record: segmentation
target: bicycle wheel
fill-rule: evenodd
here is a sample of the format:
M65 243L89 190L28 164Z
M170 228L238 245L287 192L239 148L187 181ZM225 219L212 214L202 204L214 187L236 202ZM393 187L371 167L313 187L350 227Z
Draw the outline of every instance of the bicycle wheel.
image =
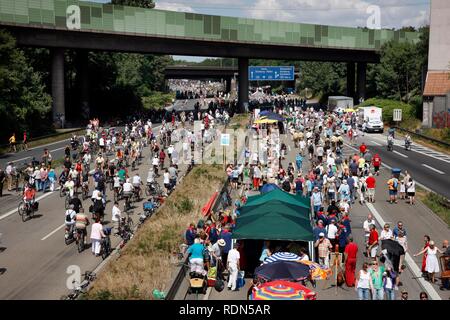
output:
M81 253L84 249L84 238L82 235L78 242L77 248L79 253Z
M65 201L65 209L67 210L69 208L69 204L70 198L69 196L66 196Z
M25 205L23 201L21 201L18 206L18 214L21 216L23 216L24 212L25 214L25 209L24 207Z
M29 216L28 209L27 210L26 206L24 206L24 210L22 215L21 216L23 222L27 221Z
M134 224L133 219L132 221L131 217L128 217L127 223L130 231L130 233L132 229L133 231Z
M145 191L145 193L147 197L151 195L151 190L150 186L146 186Z
M60 190L59 194L61 198L65 196L65 191L63 187L61 187Z

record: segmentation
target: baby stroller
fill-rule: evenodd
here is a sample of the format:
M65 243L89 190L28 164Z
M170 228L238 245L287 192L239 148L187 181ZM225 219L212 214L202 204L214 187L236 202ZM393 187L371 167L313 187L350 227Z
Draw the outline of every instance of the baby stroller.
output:
M188 294L196 294L197 298L199 293L202 294L206 294L207 289L208 287L207 276L201 274L197 272L190 272L189 274L190 278L189 281L190 285L188 289Z

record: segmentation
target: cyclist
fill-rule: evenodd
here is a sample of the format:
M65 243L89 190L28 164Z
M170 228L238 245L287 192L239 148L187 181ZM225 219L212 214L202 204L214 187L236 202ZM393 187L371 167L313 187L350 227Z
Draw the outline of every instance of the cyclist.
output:
M118 176L122 184L123 184L128 176L126 169L122 166L119 171L118 174Z
M75 184L71 176L69 175L67 180L64 185L64 187L69 193L70 198L72 198L74 194L74 190Z
M125 199L125 207L129 201L129 197L130 198L132 194L134 189L132 183L131 185L130 180L129 177L123 185L123 195Z
M35 201L36 190L34 188L31 184L28 184L24 191L23 198L23 200L25 204L28 208L30 208L34 205Z
M105 160L102 155L102 153L99 153L97 158L96 159L95 163L96 161L97 168L99 168L103 171L104 164Z
M73 233L73 229L75 225L76 221L75 220L76 213L74 209L74 205L72 204L68 206L70 208L65 211L65 223L66 227L69 227L69 235L72 235Z
M27 151L28 149L28 145L27 134L26 130L24 130L23 137L23 141L22 146L23 144L23 150Z
M158 155L155 154L154 158L152 159L153 171L154 169L155 174L158 178L159 175L158 173L159 161L160 163L158 156Z
M140 189L142 184L143 184L140 177L138 173L136 173L134 177L133 175L132 182L132 183L134 190L138 192Z
M73 205L74 207L74 211L77 213L79 213L81 208L83 208L81 200L79 199L77 194L74 194L73 199L72 197L69 201L69 205Z
M364 157L365 152L366 154L367 148L364 142L360 145L359 149L362 157L363 155Z
M86 243L87 232L86 228L90 223L90 222L88 218L86 214L85 216L84 209L82 208L80 208L80 212L75 215L75 227L77 231L81 233L83 237L84 243Z
M15 133L13 133L11 137L9 139L10 151L12 151L17 152L16 145L16 140Z
M409 149L412 141L411 138L412 137L408 134L406 134L405 139L405 145L406 149Z
M392 148L394 144L394 139L393 134L389 134L387 139L388 147L388 148Z

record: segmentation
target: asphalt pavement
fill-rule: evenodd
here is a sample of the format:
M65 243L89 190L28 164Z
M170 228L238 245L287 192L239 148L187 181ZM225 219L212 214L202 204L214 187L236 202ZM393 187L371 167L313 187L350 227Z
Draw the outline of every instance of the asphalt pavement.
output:
M413 142L412 150L405 150L403 140L396 139L394 145L394 151L387 151L387 136L382 134L367 133L363 136L359 135L356 148L363 142L367 145L372 154L378 153L381 156L382 162L390 167L402 169L402 173L406 170L412 174L413 179L433 191L449 199L450 199L449 177L450 173L450 155L440 152Z
M357 259L357 271L361 269L364 262L369 260L363 255L364 245L363 223L367 218L368 213L372 213L377 221L377 229L381 230L382 225L386 222L390 223L392 229L398 221L403 221L408 233L408 249L405 262L407 268L401 276L402 285L399 290L408 290L410 300L418 300L421 291L426 291L431 299L449 300L450 296L450 291L439 291L440 280L437 284L432 284L424 280L421 276L420 268L422 261L422 256L412 257L423 248L423 235L429 235L440 248L444 239L450 239L450 231L448 225L444 222L422 203L418 200L416 205L410 205L400 200L398 204L389 204L387 200L388 196L386 183L390 176L390 169L382 168L378 177L374 204L364 205L355 202L350 212L352 232L355 242L359 248ZM406 167L418 181L419 177L414 169L417 168L419 172L424 171L424 177L428 169L420 164L431 164L435 161L446 162L414 151L402 151L397 147L398 152L405 153L408 158L398 155L390 157L391 152L384 158L385 148L381 143L381 135L367 135L362 138L369 145L369 149L379 152L384 162L395 167L403 168L404 163L414 162L413 167ZM316 288L312 288L311 284L307 283L308 287L316 292L318 300L357 300L357 294L354 288L349 288L345 285L336 289L331 276L331 280L318 281ZM246 286L235 292L225 290L220 293L211 288L206 298L210 300L245 300L251 279L246 279ZM295 163L296 150L290 137L284 140L288 147L288 153L286 159L282 162L285 169L289 162ZM344 149L344 155L349 156L358 151L347 145ZM308 168L309 162L305 157L303 168ZM425 183L430 182L433 187L433 177L428 177ZM409 161L397 162L397 157L403 159L409 159ZM422 151L423 147L416 145L417 150ZM398 300L400 296L400 291L395 292ZM448 170L447 167L439 167L443 170ZM448 181L445 187L448 188Z
M60 198L58 192L51 193L39 194L40 200L39 210L33 219L23 222L14 207L8 212L1 206L0 211L0 233L3 233L2 240L2 247L7 247L0 255L0 268L6 268L5 272L0 276L0 299L56 299L69 292L65 282L72 279L74 269L78 269L82 273L93 270L102 262L102 258L93 256L89 246L82 253L78 253L75 243L64 245L64 198ZM148 146L144 151L145 158L137 170L144 182L150 165L149 152ZM108 200L105 211L105 221L109 224L113 202L113 192L108 190L107 195ZM131 215L136 225L140 213L142 213L142 202L138 202L132 211ZM121 242L119 237L111 236L113 249ZM82 202L86 212L91 202L90 198ZM186 165L180 165L180 171L185 171ZM120 201L120 207L123 208L124 200ZM162 175L158 180L162 186ZM19 202L14 202L15 207ZM91 191L94 186L90 185Z

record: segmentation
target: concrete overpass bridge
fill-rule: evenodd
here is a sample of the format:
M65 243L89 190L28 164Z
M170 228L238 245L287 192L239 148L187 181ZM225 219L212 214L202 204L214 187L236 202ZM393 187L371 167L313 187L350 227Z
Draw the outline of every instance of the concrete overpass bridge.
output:
M83 109L88 112L87 52L91 50L161 54L228 57L238 58L239 81L239 105L241 109L248 100L248 58L347 62L348 71L348 94L354 96L355 88L358 96L364 97L365 89L366 63L379 63L379 52L382 45L391 40L402 42L419 42L419 33L413 32L385 30L371 30L364 28L352 28L261 20L158 10L73 0L0 0L0 25L10 31L16 38L19 45L51 48L52 54L52 91L54 115L65 114L64 97L64 49L80 49L80 67L79 74L85 87L81 93ZM355 70L357 70L357 89L355 85Z

